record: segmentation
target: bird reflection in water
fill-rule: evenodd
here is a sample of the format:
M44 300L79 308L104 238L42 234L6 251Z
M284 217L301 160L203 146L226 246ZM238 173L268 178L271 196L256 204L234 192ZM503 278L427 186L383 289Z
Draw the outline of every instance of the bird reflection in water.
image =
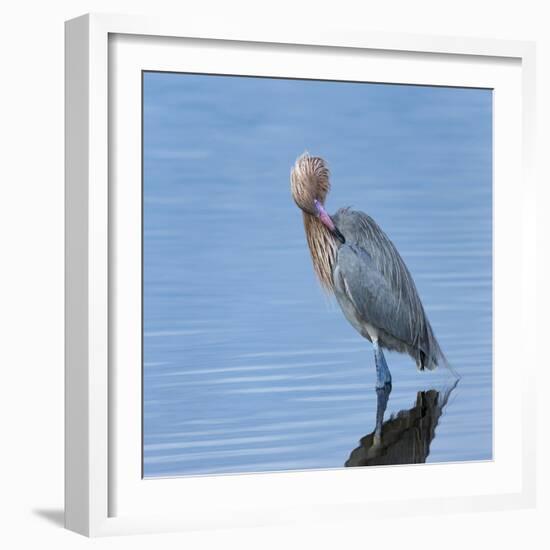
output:
M454 384L441 391L433 389L426 391L418 391L414 406L407 410L402 410L392 416L385 423L383 419L391 390L391 384L381 388L377 388L377 402L376 425L375 430L361 439L358 447L352 451L344 466L351 467L424 463L430 452L430 445L435 436L436 427L452 392L458 383L458 379Z

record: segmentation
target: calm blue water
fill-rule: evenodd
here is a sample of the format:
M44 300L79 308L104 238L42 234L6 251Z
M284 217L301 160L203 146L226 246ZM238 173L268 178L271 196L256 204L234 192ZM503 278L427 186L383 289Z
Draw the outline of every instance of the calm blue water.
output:
M316 281L305 240L301 214L289 196L289 170L296 157L305 150L328 159L334 186L326 204L329 211L350 205L372 215L395 243L412 273L436 333L449 360L462 377L458 386L447 396L452 377L446 371L419 372L409 357L385 353L394 379L384 418L387 450L377 447L378 463L394 463L400 460L434 462L491 459L492 447L492 92L483 90L150 73L144 74L144 476L165 476L342 467L371 448L377 405L372 348L345 320L337 304L325 298ZM425 451L411 450L411 441L420 439Z

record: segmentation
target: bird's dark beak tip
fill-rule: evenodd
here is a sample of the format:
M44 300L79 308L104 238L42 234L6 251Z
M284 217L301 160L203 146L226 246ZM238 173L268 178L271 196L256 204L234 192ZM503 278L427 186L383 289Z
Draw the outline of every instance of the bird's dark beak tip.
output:
M337 229L335 226L332 232L335 237L339 240L341 244L345 244L345 239L341 232Z

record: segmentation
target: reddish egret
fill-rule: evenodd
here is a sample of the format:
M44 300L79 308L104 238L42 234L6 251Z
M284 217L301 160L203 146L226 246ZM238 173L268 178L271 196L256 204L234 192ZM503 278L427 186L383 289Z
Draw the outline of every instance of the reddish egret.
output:
M395 246L374 220L365 213L347 208L340 209L331 217L325 210L324 203L330 188L328 167L322 158L309 156L307 153L298 158L291 172L291 190L294 201L302 211L307 241L311 254L314 269L323 287L334 294L346 318L357 331L373 344L377 378L375 387L391 386L391 376L382 350L386 349L408 354L414 359L419 370L434 369L441 364L447 365L444 355L430 325L411 275Z

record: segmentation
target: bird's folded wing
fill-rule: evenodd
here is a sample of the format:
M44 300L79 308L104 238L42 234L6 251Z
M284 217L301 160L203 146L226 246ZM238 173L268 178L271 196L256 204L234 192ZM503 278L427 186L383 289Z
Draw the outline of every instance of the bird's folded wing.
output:
M357 312L363 320L386 332L395 338L407 344L413 344L413 333L411 329L411 315L406 303L401 300L399 295L379 269L369 253L363 247L344 245L338 251L336 276L340 277L348 299L353 303Z

